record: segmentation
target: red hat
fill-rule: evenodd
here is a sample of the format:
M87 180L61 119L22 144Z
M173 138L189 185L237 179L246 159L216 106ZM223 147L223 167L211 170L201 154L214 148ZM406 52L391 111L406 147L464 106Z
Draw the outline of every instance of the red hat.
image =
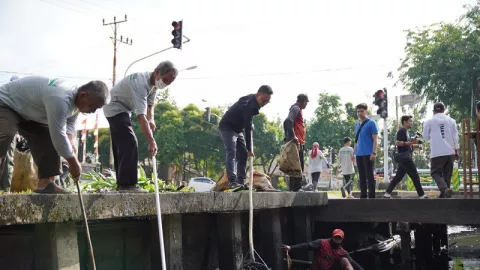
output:
M338 236L340 236L343 240L344 236L344 232L340 229L335 229L332 234L333 237Z

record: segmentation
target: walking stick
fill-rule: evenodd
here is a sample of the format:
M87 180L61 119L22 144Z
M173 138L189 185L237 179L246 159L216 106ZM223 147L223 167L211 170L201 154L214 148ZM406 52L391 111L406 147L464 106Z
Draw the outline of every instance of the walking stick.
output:
M86 235L89 247L90 254L93 270L96 270L96 265L94 255L93 247L90 235L87 217L83 201L79 184L79 178L75 179L77 190L79 198L81 209L82 212L85 225L85 227Z
M156 207L157 215L158 227L160 244L160 248L162 265L162 270L166 270L165 251L164 242L163 231L161 214L161 210L159 194L158 179L157 175L156 162L156 158L153 154L152 159L152 164L154 183L155 189L155 193Z

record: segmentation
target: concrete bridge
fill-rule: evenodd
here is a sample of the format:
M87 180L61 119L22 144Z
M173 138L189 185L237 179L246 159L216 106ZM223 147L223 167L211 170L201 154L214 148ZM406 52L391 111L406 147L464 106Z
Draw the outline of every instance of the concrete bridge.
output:
M480 225L480 204L475 199L392 199L360 200L328 199L326 193L316 192L295 193L284 192L280 193L254 193L255 218L254 235L256 249L272 269L285 269L282 252L280 246L281 242L296 243L312 240L314 222L401 222L440 224L463 224ZM168 269L238 269L248 249L248 193L161 193L164 232ZM87 247L77 195L0 195L0 264L3 269L33 270L62 269L90 269ZM106 270L133 269L160 269L159 248L154 194L113 194L89 194L84 196L98 269ZM312 254L307 254L305 259L311 259Z

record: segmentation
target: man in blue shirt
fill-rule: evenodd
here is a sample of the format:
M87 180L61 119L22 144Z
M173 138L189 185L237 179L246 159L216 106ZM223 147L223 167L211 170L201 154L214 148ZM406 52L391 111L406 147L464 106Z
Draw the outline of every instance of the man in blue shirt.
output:
M356 161L359 174L359 183L361 191L361 199L367 198L367 187L368 189L368 198L375 198L375 189L376 185L374 175L374 163L377 155L376 151L377 149L378 129L375 121L371 120L367 117L367 110L368 108L367 104L363 103L356 106L358 121L355 127L355 137L356 135L354 152L356 157Z
M246 165L248 156L254 156L252 145L252 121L254 116L259 114L259 110L264 106L270 102L271 95L274 93L269 85L262 85L256 93L242 97L226 111L219 124L219 130L224 143L226 154L226 169L231 190L244 187L246 176ZM234 165L235 160L237 163L237 171L235 174Z

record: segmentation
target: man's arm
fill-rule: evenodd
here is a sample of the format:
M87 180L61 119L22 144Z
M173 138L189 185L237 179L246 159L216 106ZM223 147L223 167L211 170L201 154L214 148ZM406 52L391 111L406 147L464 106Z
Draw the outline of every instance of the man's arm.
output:
M377 152L378 142L378 134L372 134L373 144L373 153L376 153Z
M67 159L74 157L72 146L66 134L66 126L67 122L68 106L64 100L58 97L46 97L44 100L45 107L47 115L48 126L51 139L54 146L59 155Z
M297 106L292 106L289 112L289 114L284 122L285 136L285 138L287 142L292 140L297 139L294 132L294 123L295 121L298 117L300 110L301 109Z
M428 142L429 140L430 142L430 132L429 121L427 121L423 123L423 127L422 136L424 140Z
M77 117L78 119L78 113L74 115L67 119L67 128L66 130L67 136L71 144L74 154L78 153L77 152L77 150L75 146L76 145L75 141L76 137L76 126L75 128Z
M157 91L157 89L155 86L148 95L147 98L147 120L149 121L153 121L154 119L154 110L155 99Z
M290 249L300 249L315 250L319 249L321 246L321 239L317 239L317 240L312 241L295 245L291 246L290 245Z
M253 115L250 110L246 109L243 114L244 118L245 127L244 128L245 132L244 133L246 144L247 151L253 153L252 144L252 131L253 119Z

